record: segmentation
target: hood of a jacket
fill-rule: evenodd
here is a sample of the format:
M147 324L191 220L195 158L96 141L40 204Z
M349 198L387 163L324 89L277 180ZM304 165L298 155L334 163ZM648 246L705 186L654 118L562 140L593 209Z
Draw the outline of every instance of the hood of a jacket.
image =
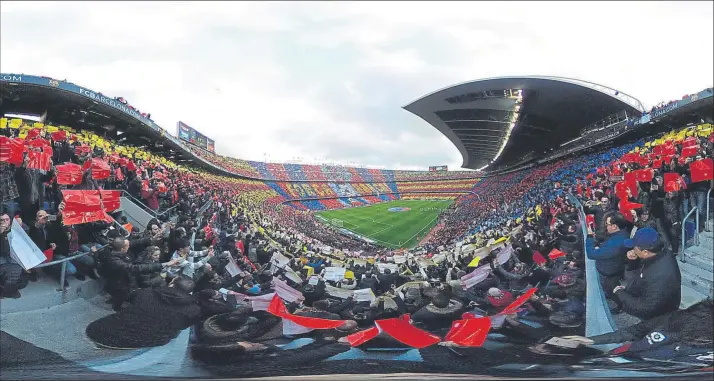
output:
M184 306L196 303L196 301L192 295L183 293L171 287L165 288L158 288L153 290L154 294L163 304L167 305L180 306Z

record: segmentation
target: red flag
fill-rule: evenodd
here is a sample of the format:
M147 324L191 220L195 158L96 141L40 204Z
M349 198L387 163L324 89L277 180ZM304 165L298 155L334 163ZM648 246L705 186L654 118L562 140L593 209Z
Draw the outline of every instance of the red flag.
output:
M691 163L690 162L691 180L692 183L700 182L714 179L714 160L710 158L698 160Z
M410 323L398 318L392 318L375 321L376 326L382 331L386 333L398 341L414 348L424 348L438 343L442 340L437 336L413 326Z
M594 228L595 221L594 216L595 215L589 214L587 215L586 216L586 225L592 227L590 228Z
M93 190L63 190L62 192L65 205L63 212L63 225L70 225L79 224L97 221L102 221L111 222L112 220L102 208L102 205L99 191Z
M681 176L677 173L669 172L664 174L664 188L665 192L669 192L678 191L683 188L683 181L681 181Z
M121 168L115 168L114 171L114 176L117 181L123 181L125 177L124 178L123 172Z
M52 162L52 151L49 147L45 147L39 150L33 149L28 152L28 156L29 160L28 163L27 168L48 171L50 170Z
M110 168L108 162L104 160L97 158L92 158L91 161L92 178L98 180L105 179L110 176Z
M73 163L66 163L55 167L56 171L57 181L58 184L67 185L78 185L82 183L83 174L81 166Z
M535 263L539 265L543 265L547 262L546 260L539 251L535 251L532 257L532 259Z
M67 137L66 131L62 130L55 132L50 135L53 141L64 141L68 138Z
M695 137L688 137L682 142L683 147L689 147L696 146L698 145L697 140Z
M478 347L482 346L486 339L491 327L491 320L487 317L480 317L478 318L470 318L459 320L453 322L450 330L444 339L444 341L449 341L463 347Z
M624 174L624 181L625 183L632 193L632 194L635 198L638 194L637 183L636 173L633 171L629 172Z
M653 160L652 168L658 169L662 167L662 160Z
M641 169L636 171L635 172L634 170L635 174L636 181L641 182L651 182L654 174L652 170L650 169Z
M102 202L104 206L104 210L107 212L112 212L120 208L120 201L121 191L117 190L101 190L101 196Z
M619 198L623 199L627 198L627 189L629 188L625 182L623 181L622 181L615 184L615 193L618 197Z
M621 199L619 206L619 210L625 219L634 224L634 219L631 213L632 210L640 208L644 205L643 204L635 203L629 201L625 199Z
M131 171L136 171L136 167L134 162L133 161L129 161L126 165L128 170Z
M669 144L671 145L666 145L662 148L661 153L661 155L665 156L666 155L675 155L676 153L676 149L673 145Z
M649 158L645 157L640 157L638 161L638 164L643 167L649 165Z
M558 258L566 256L566 253L554 248L548 255L551 260L554 260Z
M78 154L76 155L80 156L83 154L88 154L91 152L91 148L88 146L85 145L75 146L75 154Z
M516 313L519 308L525 303L526 303L531 296L537 292L537 288L531 288L520 296L512 303L503 310L500 314L505 315Z
M41 130L36 128L35 128L28 131L26 137L27 140L31 140L36 138L40 136Z
M696 156L698 151L698 147L694 146L695 147L686 147L682 149L682 157L684 158L688 157L692 157Z
M35 139L30 141L26 141L26 144L31 147L36 148L40 148L51 147L50 143L47 140L43 139Z
M24 144L22 140L18 139L11 139L4 136L0 136L0 162L6 162L10 164L18 165L22 165L23 161Z
M354 333L347 336L346 338L352 347L356 347L374 338L380 334L378 327L371 327L371 328Z
M53 259L54 254L54 250L51 248L50 248L46 250L42 253L46 256L46 260L42 262L44 263L51 262Z
M276 294L270 304L267 311L272 314L307 328L316 329L331 329L339 327L343 325L346 322L342 320L334 320L319 318L304 317L291 314L287 311L287 309L278 295Z

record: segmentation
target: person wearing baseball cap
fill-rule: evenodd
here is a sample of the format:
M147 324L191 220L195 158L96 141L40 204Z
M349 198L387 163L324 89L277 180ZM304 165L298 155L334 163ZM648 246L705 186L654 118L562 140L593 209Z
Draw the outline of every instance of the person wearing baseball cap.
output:
M626 286L619 285L612 291L621 303L624 312L644 320L678 310L681 300L681 274L676 260L656 230L651 228L644 228L637 231L633 238L625 240L624 245L631 250L627 253L628 259L640 262L640 268L634 271L632 283Z

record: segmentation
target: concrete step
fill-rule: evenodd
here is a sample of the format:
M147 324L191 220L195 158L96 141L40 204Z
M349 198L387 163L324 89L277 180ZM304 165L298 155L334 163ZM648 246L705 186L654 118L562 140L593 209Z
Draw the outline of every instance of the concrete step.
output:
M700 256L707 259L712 260L714 256L714 254L712 248L701 245L697 246L693 246L686 249L685 250L685 255L690 256L688 255L693 255Z
M703 294L683 284L681 291L681 298L680 309L684 309L689 307L694 304L705 299L706 299L706 295Z
M29 282L27 286L20 291L21 297L17 299L4 298L1 302L0 315L17 312L46 309L63 303L62 291L58 291L59 285L58 281L40 271L37 282ZM64 296L65 303L80 298L89 298L98 294L101 288L100 282L88 278L83 281L78 280L72 276L66 278L69 283L69 285Z
M686 258L687 263L691 264L704 270L710 273L714 272L714 262L712 259L699 255L688 255Z
M704 295L709 295L711 292L712 282L707 281L692 274L687 272L681 272L681 284L690 288Z
M77 362L100 361L104 363L117 361L134 356L142 350L131 350L121 351L99 348L90 340L86 337L85 330L88 324L111 313L94 305L87 300L80 298L72 301L45 309L4 314L0 318L0 329L5 332L36 346L56 353L68 360Z
M697 246L702 246L706 248L714 248L714 233L712 232L707 232L705 231L699 234L699 245Z
M113 312L111 304L105 302L110 299L109 295L108 295L104 293L101 293L87 300L93 305L101 309Z
M702 268L697 266L698 262L694 263L688 259L686 263L679 261L678 263L681 273L689 273L701 278L710 282L714 282L714 274L712 271L708 271Z

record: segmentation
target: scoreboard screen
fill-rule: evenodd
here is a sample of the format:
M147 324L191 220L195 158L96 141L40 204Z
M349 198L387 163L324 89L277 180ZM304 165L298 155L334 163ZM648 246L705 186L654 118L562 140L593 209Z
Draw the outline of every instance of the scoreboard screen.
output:
M429 171L432 172L448 171L448 166L446 165L443 165L439 166L433 166L429 167Z
M215 142L211 139L200 133L193 128L180 121L177 124L177 137L182 140L198 147L215 153Z

